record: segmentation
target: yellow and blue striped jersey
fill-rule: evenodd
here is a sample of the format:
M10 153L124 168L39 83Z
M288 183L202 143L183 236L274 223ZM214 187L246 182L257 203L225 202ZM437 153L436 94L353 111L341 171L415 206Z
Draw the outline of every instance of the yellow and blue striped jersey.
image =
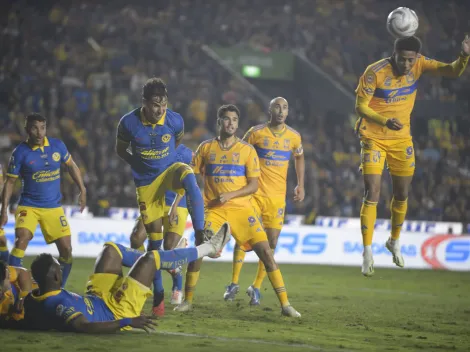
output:
M285 198L286 194L288 166L291 155L297 156L302 155L303 151L302 143L300 134L289 126L285 125L285 128L279 132L275 132L270 129L268 123L249 128L243 139L254 146L260 160L260 169L261 173L259 181L259 186L257 194L269 197L275 196Z
M217 200L220 194L238 190L247 185L247 177L260 177L259 161L255 150L253 146L239 139L228 149L221 148L218 137L201 143L196 152L193 161L193 166L195 174L200 174L204 176L204 202L206 208L221 206ZM222 205L225 207L233 207L237 208L250 206L251 195L232 199Z
M60 167L62 163L67 163L72 159L64 143L60 139L46 137L42 147L37 146L32 147L26 142L21 143L13 152L10 161L7 172L7 176L12 177L21 177L23 186L19 205L41 208L55 208L59 207L62 196L60 190Z

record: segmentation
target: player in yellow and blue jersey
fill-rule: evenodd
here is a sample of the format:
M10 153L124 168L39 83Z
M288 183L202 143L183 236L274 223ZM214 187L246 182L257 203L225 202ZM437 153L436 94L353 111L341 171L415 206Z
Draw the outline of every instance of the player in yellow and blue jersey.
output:
M110 242L106 243L95 264L94 272L87 281L85 294L81 295L62 289L62 274L59 263L49 254L42 254L36 257L31 266L31 272L39 287L25 298L24 307L25 318L18 324L11 324L11 328L22 328L92 333L110 333L131 327L152 330L155 324L152 318L141 315L146 299L152 295L150 288L156 274L162 269L171 269L206 256L217 257L230 238L230 226L224 223L217 234L211 233L210 239L197 247L176 249L169 251L149 251L145 253ZM132 267L127 276L123 277L122 266Z
M284 221L287 183L287 174L291 155L294 155L297 184L295 188L293 197L294 201L303 201L305 195L304 184L305 164L302 143L300 134L285 123L289 111L287 100L281 97L277 97L270 102L269 109L270 120L266 123L251 128L244 136L244 140L254 146L260 161L260 174L258 191L254 195L255 200L269 241L270 247L275 250ZM245 251L235 245L233 257L232 283L225 289L224 300L233 300L239 289L238 280L245 256ZM257 274L252 285L248 288L247 292L251 299L249 305L260 305L260 288L266 274L263 262L259 260Z
M9 256L9 265L20 267L28 244L32 238L38 223L47 244L55 243L59 252L61 265L64 277L63 284L65 284L72 267L72 252L70 228L61 205L60 178L60 166L64 164L80 191L79 202L82 212L86 205L86 191L80 171L68 151L64 143L58 139L46 137L46 118L34 112L26 117L25 129L28 136L28 140L22 143L13 151L10 161L3 193L0 223L0 229L7 223L8 218L7 211L13 188L17 178L21 176L23 187L20 200L15 216L15 244Z
M8 261L9 253L8 249L7 242L3 228L0 228L0 260L5 262L6 264ZM0 165L0 194L2 194L3 187L4 183L3 172L3 168L1 164Z
M356 126L356 131L361 141L361 168L364 178L365 192L360 217L364 249L362 271L363 275L370 276L374 275L373 259L371 246L377 211L377 203L379 199L382 173L386 161L392 179L393 189L393 196L391 204L391 235L385 245L392 254L394 263L401 268L405 264L400 250L399 239L401 228L406 216L408 192L415 169L415 154L410 129L410 116L415 102L418 79L425 73L450 77L459 77L464 71L468 63L470 51L470 40L467 35L462 43L462 50L457 60L450 64L440 62L421 55L421 41L416 37L402 38L395 41L393 55L368 66L360 80L356 92L356 111L359 116Z
M165 191L165 207L163 217L163 233L164 237L163 246L164 250L170 250L176 247L181 240L186 227L186 223L188 215L186 200L185 196L178 200L178 207L171 207L177 196L182 197L173 192ZM182 288L183 278L180 266L179 268L169 271L172 277L173 283L171 300L171 304L176 305L182 303ZM140 216L136 222L130 237L131 247L137 249L144 250L143 245L146 238L146 230ZM177 155L177 161L187 164L191 163L193 156L193 151L181 143L176 149ZM164 294L162 285L159 292L162 296Z
M252 195L258 190L258 179L260 175L259 160L254 147L236 137L239 121L240 113L237 107L233 105L224 105L218 109L217 122L219 133L218 137L204 142L198 147L193 162L194 172L202 176L204 184L204 199L206 211L205 228L214 231L226 222L230 224L232 234L240 248L246 251L253 250L264 264L269 278L281 304L281 311L283 315L291 317L301 317L299 313L290 305L282 276L269 245L268 239L260 221ZM174 309L183 312L191 310L194 292L199 276L202 259L188 264L185 287L185 299L183 303ZM201 243L203 239L196 236L196 243Z
M153 250L159 249L163 241L162 222L165 206L165 192L169 190L181 194L186 193L188 209L191 216L194 229L199 236L203 236L204 222L204 212L202 195L197 184L195 176L190 166L176 160L176 148L183 138L184 132L184 123L181 115L167 108L168 95L165 83L160 78L151 78L144 84L142 91L142 107L135 109L121 118L118 127L116 145L116 153L131 166L132 172L137 190L137 200L142 218L149 240L149 247ZM161 293L162 287L161 278L154 283L154 315L164 315L164 298Z
M24 313L22 301L31 291L33 287L33 282L30 273L23 268L8 266L4 261L0 261L0 320L20 320L24 318Z

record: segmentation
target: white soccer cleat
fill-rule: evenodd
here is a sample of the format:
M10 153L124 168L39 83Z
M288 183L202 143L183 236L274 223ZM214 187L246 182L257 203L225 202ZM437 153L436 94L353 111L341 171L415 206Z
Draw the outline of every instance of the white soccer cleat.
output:
M192 304L186 301L184 301L173 309L175 310L173 311L183 312L187 312L192 310Z
M392 240L390 237L385 244L386 248L392 253L393 259L393 263L394 263L399 267L403 268L404 266L404 261L403 257L401 253L401 250L398 239L397 241L396 239L392 245Z
M364 253L363 256L363 261L362 268L361 270L363 275L367 277L370 277L374 275L374 262L372 254L368 254Z
M211 236L207 243L209 243L213 246L213 250L208 256L211 258L216 258L220 257L222 251L225 245L229 242L231 234L230 231L230 227L228 223L227 222L222 225L222 226L216 234Z
M289 305L281 308L281 315L283 316L296 318L300 318L301 316L301 314L294 309L291 305Z
M179 305L181 304L183 300L182 301L183 296L182 291L178 290L174 290L172 293L170 304L171 302L171 305Z

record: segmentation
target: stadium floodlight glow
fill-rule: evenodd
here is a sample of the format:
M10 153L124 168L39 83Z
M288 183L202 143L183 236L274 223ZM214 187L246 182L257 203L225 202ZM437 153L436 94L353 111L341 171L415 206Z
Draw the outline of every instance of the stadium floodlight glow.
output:
M256 78L261 76L261 70L259 66L245 65L242 68L242 74L247 77Z

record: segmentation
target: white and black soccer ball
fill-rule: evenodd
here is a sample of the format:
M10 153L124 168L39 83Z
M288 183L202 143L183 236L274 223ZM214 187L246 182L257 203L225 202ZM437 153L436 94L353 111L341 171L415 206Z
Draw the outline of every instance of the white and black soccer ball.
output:
M419 21L418 17L414 11L408 8L404 7L399 7L391 12L388 16L387 21L387 28L388 32L396 38L404 38L413 36L417 30L419 25Z

